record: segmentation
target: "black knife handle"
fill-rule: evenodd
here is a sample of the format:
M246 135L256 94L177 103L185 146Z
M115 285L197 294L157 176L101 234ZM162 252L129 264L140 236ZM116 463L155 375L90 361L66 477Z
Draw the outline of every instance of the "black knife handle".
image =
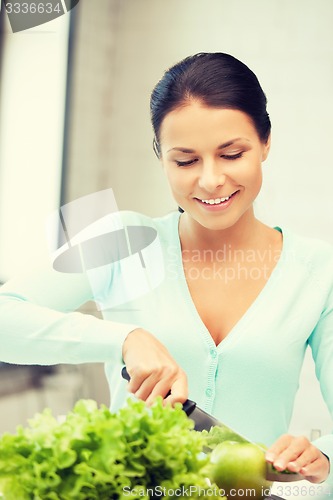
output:
M190 416L194 410L196 406L196 403L193 401L189 399L187 399L183 404L183 411L188 415L186 416Z
M187 399L183 404L183 411L188 415L186 416L190 416L196 406L196 404L194 401ZM122 378L123 378L128 381L130 381L130 376L126 368L126 366L124 366L121 371ZM166 397L170 395L172 393L169 391Z
M122 378L128 381L130 381L130 377L127 371L126 366L124 366L121 371Z

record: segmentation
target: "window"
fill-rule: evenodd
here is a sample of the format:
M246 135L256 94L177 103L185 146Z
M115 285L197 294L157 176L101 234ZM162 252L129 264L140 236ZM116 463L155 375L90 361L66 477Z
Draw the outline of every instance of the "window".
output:
M0 282L4 282L16 273L22 271L36 261L48 258L45 224L47 215L60 205L65 113L68 49L70 15L65 15L38 27L17 33L12 33L6 17L2 11L1 49L2 51L1 64L0 123Z

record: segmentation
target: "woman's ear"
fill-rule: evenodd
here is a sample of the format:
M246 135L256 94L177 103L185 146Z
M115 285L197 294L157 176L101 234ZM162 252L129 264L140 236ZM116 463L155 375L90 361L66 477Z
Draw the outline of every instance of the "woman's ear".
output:
M263 148L262 161L265 161L267 158L270 150L271 142L271 134L270 134L265 144L263 144Z
M159 144L155 136L154 135L153 142L153 150L155 154L158 159L161 159L161 153Z

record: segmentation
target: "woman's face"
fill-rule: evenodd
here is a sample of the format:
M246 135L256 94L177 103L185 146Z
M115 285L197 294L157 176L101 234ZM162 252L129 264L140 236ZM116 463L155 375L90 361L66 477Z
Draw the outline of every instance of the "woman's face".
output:
M161 159L174 197L178 205L193 219L202 226L212 229L224 229L232 226L247 213L252 213L252 205L260 190L262 182L261 162L266 159L269 148L269 141L265 145L260 139L252 121L247 114L237 110L213 108L193 100L190 104L178 108L167 114L162 123L160 135Z

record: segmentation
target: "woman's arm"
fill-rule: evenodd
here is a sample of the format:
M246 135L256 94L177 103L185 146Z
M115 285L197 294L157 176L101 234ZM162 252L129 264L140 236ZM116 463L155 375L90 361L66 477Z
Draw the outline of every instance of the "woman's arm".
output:
M134 329L136 325L116 323L99 319L90 315L74 312L78 307L93 298L87 277L83 274L76 274L60 273L48 267L43 267L24 276L11 280L0 288L0 334L1 346L0 357L2 361L17 364L44 364L99 362L109 361L113 359L120 360L122 355L122 344L129 332Z
M152 334L132 324L126 324L99 319L93 316L73 311L86 302L94 299L86 274L76 274L60 273L48 268L44 268L10 281L0 289L0 330L1 352L0 357L2 361L17 364L39 364L43 365L65 363L107 362L125 360L131 379L128 389L139 398L145 400L149 405L158 394L164 396L171 390L171 395L165 400L173 403L177 401L185 401L187 397L187 382L186 375L176 363L167 350Z
M307 438L301 436L297 437L286 435L281 437L267 452L267 458L271 462L280 470L287 467L291 470L303 474L305 479L315 483L319 483L326 480L333 484L333 434L329 434L321 437L311 443ZM333 418L333 290L332 290L316 327L308 340L312 353L315 364L316 375L319 381L321 389L324 399Z
M318 324L309 339L309 344L311 348L315 366L316 375L319 381L322 394L333 420L333 286ZM330 462L330 467L329 482L333 484L333 434L321 436L312 443L321 450L328 458Z

